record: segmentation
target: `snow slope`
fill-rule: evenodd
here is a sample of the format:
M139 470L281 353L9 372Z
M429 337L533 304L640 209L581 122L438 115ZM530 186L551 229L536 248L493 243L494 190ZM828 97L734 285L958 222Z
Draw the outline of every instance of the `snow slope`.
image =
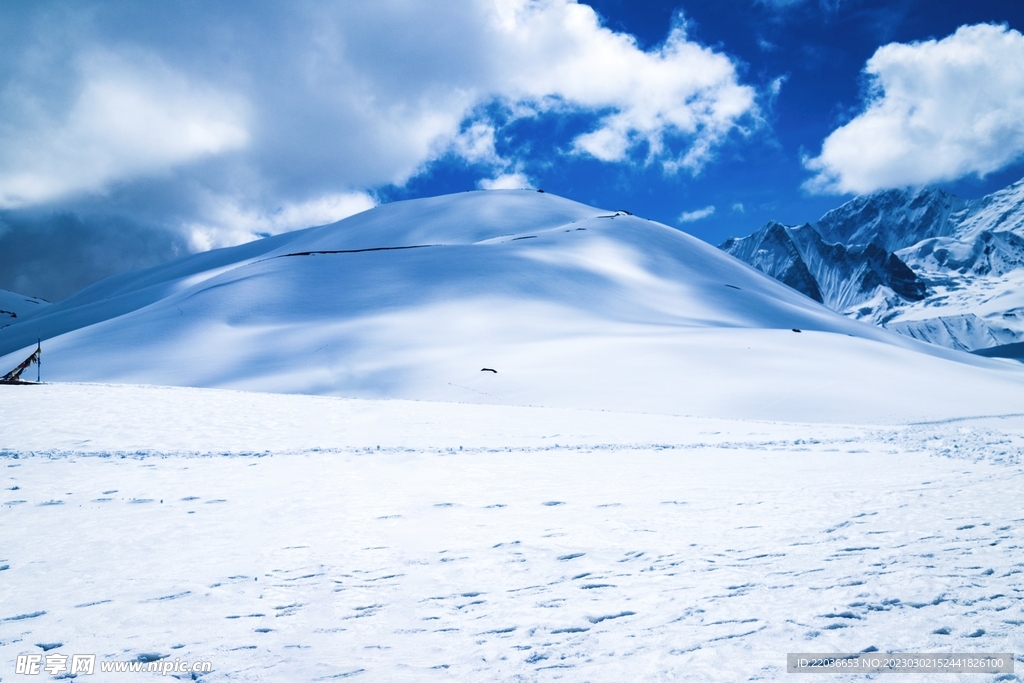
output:
M334 224L183 259L157 268L108 279L52 307L29 324L0 329L0 363L13 364L43 330L44 380L108 381L300 393L759 418L859 421L930 418L1024 410L1023 374L1005 363L936 349L838 315L685 233L623 213L599 210L547 194L527 191L474 192L386 205Z
M0 290L0 328L17 321L21 321L46 309L51 304L43 299L19 294L5 290Z

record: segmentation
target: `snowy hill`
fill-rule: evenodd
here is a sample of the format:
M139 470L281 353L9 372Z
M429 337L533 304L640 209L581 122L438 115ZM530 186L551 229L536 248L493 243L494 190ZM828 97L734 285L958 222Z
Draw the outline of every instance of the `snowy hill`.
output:
M9 325L16 321L23 320L44 310L50 305L48 301L35 297L28 296L5 290L0 290L0 328Z
M109 381L380 398L400 398L689 414L832 419L855 412L859 417L933 415L963 408L1000 412L1005 395L1021 396L1021 377L1002 363L937 349L845 318L683 232L624 213L597 209L544 193L493 190L389 204L333 224L182 259L147 271L109 278L48 309L29 324L0 330L0 363L13 364L43 331L44 380ZM950 385L974 387L943 408L934 402Z
M748 237L728 240L723 249L789 285L793 276L770 266L775 249L764 239L767 232L785 229L811 277L796 288L805 293L819 290L826 305L845 314L930 343L971 351L1024 341L1024 302L1019 293L1024 282L1024 180L1000 191L971 202L937 189L886 191L859 197L824 215L814 226L786 227L772 222ZM851 265L851 254L867 257L859 267Z

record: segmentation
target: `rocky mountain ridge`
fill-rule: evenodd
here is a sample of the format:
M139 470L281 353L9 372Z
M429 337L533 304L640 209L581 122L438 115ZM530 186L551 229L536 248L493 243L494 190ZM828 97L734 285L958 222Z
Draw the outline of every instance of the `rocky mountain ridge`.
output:
M977 200L963 199L940 189L890 190L860 196L825 214L814 225L788 226L772 221L748 237L728 239L720 248L841 313L925 341L960 350L975 351L1024 342L1024 179Z

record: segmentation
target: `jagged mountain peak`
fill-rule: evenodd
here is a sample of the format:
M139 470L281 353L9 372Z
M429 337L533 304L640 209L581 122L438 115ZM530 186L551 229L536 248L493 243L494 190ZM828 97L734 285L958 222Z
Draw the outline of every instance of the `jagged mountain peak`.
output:
M720 248L810 297L838 311L850 313L866 301L899 299L918 300L925 296L926 287L898 256L873 243L849 246L827 242L810 224L787 226L776 221L771 221L746 238L729 238Z
M1004 188L976 200L967 200L938 188L887 190L855 198L829 212L809 229L776 227L773 234L769 224L750 236L763 242L770 233L794 242L829 307L860 319L871 321L903 334L953 348L972 350L1024 340L1024 298L1018 294L1024 281L1024 178ZM722 244L724 249L760 268L751 255L751 246L742 239Z
M718 247L731 253L735 250L745 251L758 249L768 239L782 244L794 243L794 232L804 228L810 227L808 223L801 226L787 225L775 220L770 220L754 232L745 237L730 237Z
M956 236L962 241L973 241L986 231L997 232L1016 231L1024 234L1024 178L1005 188L970 202L970 209L962 216L956 231Z
M809 270L796 234L803 229L811 230L810 225L798 226L787 226L777 221L769 221L756 232L744 238L730 238L719 247L724 251L766 273L820 303L824 303L824 297L815 279Z
M814 226L826 241L850 246L873 243L889 252L911 246L926 238L953 235L956 223L949 218L968 207L969 201L938 188L887 190L857 197L826 213Z

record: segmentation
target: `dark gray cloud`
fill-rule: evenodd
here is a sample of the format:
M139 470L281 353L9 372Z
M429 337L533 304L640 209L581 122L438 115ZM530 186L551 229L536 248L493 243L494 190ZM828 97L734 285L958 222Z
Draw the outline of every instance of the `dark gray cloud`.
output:
M146 227L121 217L83 217L70 213L34 215L24 212L0 212L0 288L46 299L52 302L58 301L99 280L114 274L156 265L189 252L188 245L180 236L166 230Z

